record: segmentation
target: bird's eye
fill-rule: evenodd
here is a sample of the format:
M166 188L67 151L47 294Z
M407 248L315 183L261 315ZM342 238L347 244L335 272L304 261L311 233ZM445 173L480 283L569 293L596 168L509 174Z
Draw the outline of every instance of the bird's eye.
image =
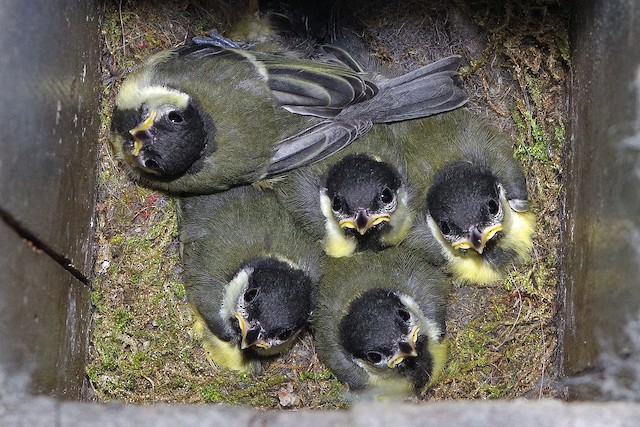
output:
M402 309L398 309L397 312L398 316L405 322L408 322L410 318L410 314L407 310L400 308Z
M258 289L256 288L251 288L246 291L245 292L243 297L245 302L250 303L254 300L258 292Z
M156 170L158 170L160 166L159 167L159 163L156 160L152 159L146 159L144 162L144 166L149 169Z
M380 196L380 199L383 204L388 204L394 201L394 197L393 193L391 189L387 187L385 187Z
M442 221L439 223L439 227L442 233L446 235L450 234L451 230L447 222L446 221Z
M333 211L338 212L342 210L342 203L339 196L335 195L332 200L332 207Z
M367 360L372 363L375 364L381 362L383 357L381 353L375 351L371 351L366 354Z
M487 204L489 212L491 215L495 215L497 214L499 210L499 206L497 202L495 200L491 199Z
M281 341L284 341L288 339L292 335L292 331L288 330L285 330L279 334L277 338Z
M170 111L167 116L170 121L174 123L180 123L184 121L184 120L183 116L179 113L175 111Z

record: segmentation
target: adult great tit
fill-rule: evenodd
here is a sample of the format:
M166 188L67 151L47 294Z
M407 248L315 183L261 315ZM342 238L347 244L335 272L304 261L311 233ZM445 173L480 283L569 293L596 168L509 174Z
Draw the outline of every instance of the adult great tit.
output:
M205 348L217 365L245 372L258 370L260 365L258 356L269 356L287 351L301 330L306 326L315 298L315 287L321 274L321 252L313 242L291 226L291 219L279 206L272 193L249 186L243 186L212 195L194 195L181 198L179 220L185 287L189 301L197 313L199 321L195 328L203 331Z
M199 42L156 54L126 78L118 93L112 119L113 143L116 153L142 182L155 188L173 193L209 193L275 176L325 158L345 147L368 131L374 123L385 123L412 119L454 109L466 101L466 96L454 83L460 60L457 56L448 57L398 77L386 78L374 73L365 73L339 61L326 62L258 52L213 43Z
M447 283L443 274L413 252L401 247L394 247L378 253L360 253L353 256L327 260L325 275L320 280L317 309L311 319L319 358L336 376L353 390L364 389L364 393L378 397L406 397L423 392L435 383L446 362L447 348L444 338Z
M499 279L514 261L526 259L531 248L535 219L529 208L526 181L520 165L514 157L512 140L480 117L468 111L461 110L436 117L392 125L394 138L405 147L404 151L410 177L421 190L421 195L415 199L424 205L407 240L407 245L421 248L430 260L437 264L446 264L457 279L473 283L488 283Z
M327 160L293 171L275 184L279 200L292 215L299 226L321 242L326 253L333 257L349 256L358 251L376 251L399 244L406 236L410 229L415 215L411 200L415 195L406 173L406 166L399 147L389 136L388 126L376 126L356 144L349 147Z

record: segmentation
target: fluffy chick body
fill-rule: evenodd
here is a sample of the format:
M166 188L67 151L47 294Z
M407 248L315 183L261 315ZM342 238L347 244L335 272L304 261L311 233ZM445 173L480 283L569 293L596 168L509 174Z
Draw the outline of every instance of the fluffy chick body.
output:
M414 253L400 247L393 247L377 253L360 253L348 258L328 259L326 272L320 282L317 307L312 320L319 359L329 367L339 380L349 385L352 390L364 389L366 393L376 397L404 397L422 393L436 382L446 362L447 354L445 335L445 320L447 283L443 274ZM397 324L408 322L406 335L413 326L413 355L395 359L380 347L390 339L397 341ZM365 347L374 352L381 352L381 360L367 358L368 352L357 354ZM397 319L396 312L385 312L396 305L402 319Z
M474 283L488 283L499 279L514 262L525 260L531 248L535 219L529 208L526 180L518 161L513 157L513 141L480 117L468 111L460 110L438 116L390 126L394 140L403 145L410 179L414 182L418 192L415 209L419 213L407 241L408 246L420 248L430 261L437 265L446 264L457 279ZM462 228L462 233L481 215L493 217L492 231L483 233L475 248L468 242L447 237L446 230L453 234L453 227ZM483 185L491 190L480 189Z
M349 256L363 250L375 251L399 244L408 234L414 218L414 189L409 181L401 149L390 137L388 126L376 126L356 144L351 145L329 159L292 172L275 183L279 200L295 219L297 224L322 244L326 253L333 257ZM357 223L357 212L364 218L365 226ZM387 204L379 200L390 196Z
M258 369L260 365L257 356L267 356L288 350L300 329L304 326L315 301L315 286L322 272L321 252L311 240L291 226L291 220L270 192L248 186L235 188L223 193L183 197L180 201L179 221L185 285L188 298L198 315L199 323L195 326L204 336L205 347L216 364L232 369L246 372ZM287 325L293 329L287 330L288 336L280 340L270 340L276 345L265 348L258 348L249 344L258 341L257 335L250 337L251 303L253 299L261 304L257 316L267 331L280 325ZM266 275L270 291L262 291L260 287L248 298L252 280L260 274ZM240 328L239 323L245 325L249 332Z

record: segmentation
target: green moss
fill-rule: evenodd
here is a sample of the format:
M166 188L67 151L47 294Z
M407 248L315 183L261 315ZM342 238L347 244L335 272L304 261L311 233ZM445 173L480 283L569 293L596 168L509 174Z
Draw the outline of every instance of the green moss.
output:
M277 392L276 387L288 381L286 376L277 376L262 378L258 382L250 376L235 374L216 376L214 381L198 389L206 402L249 405L259 407L274 407L277 403L274 393Z
M554 128L554 134L555 142L560 146L564 145L564 144L566 140L565 128L564 123L560 123L559 125Z
M537 111L542 110L544 106L543 105L543 97L541 91L540 84L540 80L538 76L533 76L529 73L525 73L524 76L526 85L526 89Z
M183 299L186 297L186 293L184 285L182 283L175 281L170 281L168 284L169 289L172 291L174 296L179 299Z
M121 332L131 324L133 317L131 313L122 309L117 309L114 314L114 326L116 330Z
M91 299L92 305L96 307L99 312L101 309L102 295L100 292L93 290L91 293L90 297Z
M132 360L133 365L136 369L140 369L143 366L144 362L148 361L149 357L148 356L145 352L141 352L139 351L135 353L134 354Z
M524 161L531 158L541 162L545 162L549 160L550 147L543 128L539 124L537 120L530 111L526 110L523 114L519 111L512 114L512 117L517 126L519 132L516 138L516 145L514 155L517 159Z

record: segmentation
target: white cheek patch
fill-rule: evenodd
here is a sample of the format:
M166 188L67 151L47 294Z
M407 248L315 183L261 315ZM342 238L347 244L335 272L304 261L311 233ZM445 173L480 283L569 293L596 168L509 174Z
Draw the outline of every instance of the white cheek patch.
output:
M427 223L432 235L437 239L440 244L443 255L450 261L454 256L453 252L454 250L449 242L447 241L437 225L435 221L429 213L426 218L427 218Z
M220 312L219 312L222 319L235 318L235 313L237 310L237 304L241 294L248 288L249 278L253 271L253 268L245 268L238 272L234 277L225 287L225 294L221 305Z
M474 250L470 250L464 254L453 248L449 242L445 239L433 218L429 215L427 218L428 225L433 235L438 241L441 247L441 251L448 261L448 267L457 278L466 282L477 283L489 283L497 280L500 276L499 271L495 269L481 256Z
M432 342L439 342L443 332L436 323L424 317L420 308L411 296L404 294L400 294L399 297L400 300L418 320L418 325L420 328L422 333L425 333Z

